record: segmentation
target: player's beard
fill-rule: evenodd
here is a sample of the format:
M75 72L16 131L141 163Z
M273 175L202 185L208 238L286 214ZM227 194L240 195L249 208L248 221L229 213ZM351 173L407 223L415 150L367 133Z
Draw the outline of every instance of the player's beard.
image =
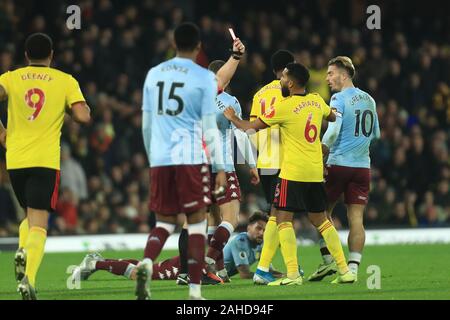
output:
M282 85L281 88L281 93L283 97L288 97L290 96L290 92L288 87Z

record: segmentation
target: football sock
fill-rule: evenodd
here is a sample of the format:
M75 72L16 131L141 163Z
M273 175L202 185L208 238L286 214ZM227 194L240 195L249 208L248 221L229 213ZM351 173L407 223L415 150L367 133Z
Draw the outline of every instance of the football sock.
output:
M116 275L124 275L131 263L127 262L128 261L113 260L109 260L107 261L97 261L95 265L95 270L104 270Z
M189 295L192 297L201 297L201 285L199 284L189 283Z
M26 217L21 223L19 227L19 248L24 248L27 242L27 240L29 232L29 227L28 220Z
M264 243L259 263L258 264L258 268L262 271L268 272L270 265L275 254L280 244L279 236L277 226L276 217L271 216L267 222L263 237Z
M180 266L180 273L183 274L187 274L188 272L188 230L183 228L181 231L178 242Z
M153 270L152 279L155 280L159 280L163 279L170 280L176 280L177 276L181 274L181 272L179 272L180 268L180 259L178 256L162 261L163 262L153 264Z
M129 264L138 265L140 261L135 259L106 259L103 261L121 261L129 263ZM97 262L96 260L95 263Z
M209 247L212 238L217 228L216 226L208 226L207 235L207 244Z
M332 256L336 262L340 274L344 274L349 270L347 265L339 236L336 230L330 221L327 218L324 223L318 227L318 229L326 243L328 249Z
M358 252L350 252L349 255L349 260L348 265L350 270L355 273L358 273L358 268L360 264L362 256L362 254Z
M204 265L205 245L204 247L205 241L205 236L201 234L190 234L188 244L188 257L189 255L188 263L188 267L189 271L190 283L200 285L201 281L202 271ZM196 292L194 287L194 293Z
M144 253L144 258L147 258L152 260L153 261L158 257L166 241L169 236L169 231L164 228L160 227L155 227L151 232L148 238L146 246Z
M119 261L122 261L127 262L134 265L138 265L140 261L135 259L119 259Z
M224 269L225 268L224 265L224 259L223 252L221 252L221 253L217 259L216 262L216 270L219 271Z
M207 254L208 259L207 260L209 264L213 259L215 263L219 257L222 253L224 247L234 230L233 225L228 222L224 221L217 228L210 242L210 245Z
M25 274L28 278L31 286L35 287L35 282L37 273L43 257L44 253L45 244L47 236L47 231L44 229L36 226L30 228L29 233L25 247L27 254L27 262L26 267Z
M319 242L320 250L323 260L325 264L329 264L333 262L333 259L326 245L325 239L321 238L320 237Z
M300 276L298 268L297 253L297 245L295 233L291 222L283 222L278 225L279 239L281 248L281 252L287 269L287 277L291 279L295 279Z

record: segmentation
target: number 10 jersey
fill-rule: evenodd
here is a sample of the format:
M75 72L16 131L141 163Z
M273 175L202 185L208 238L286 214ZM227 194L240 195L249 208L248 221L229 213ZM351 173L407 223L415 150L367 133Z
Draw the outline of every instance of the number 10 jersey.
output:
M333 95L330 101L330 105L332 109L336 110L337 117L342 117L342 125L337 139L330 149L327 165L334 165L357 168L370 168L370 160L369 149L371 140L380 136L380 131L375 101L369 94L357 88L351 87L344 90Z

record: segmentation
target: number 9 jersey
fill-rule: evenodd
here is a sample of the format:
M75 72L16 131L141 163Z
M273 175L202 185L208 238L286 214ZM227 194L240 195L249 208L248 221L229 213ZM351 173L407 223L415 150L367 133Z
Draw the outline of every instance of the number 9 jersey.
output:
M260 117L263 122L270 126L278 124L280 128L281 141L284 154L279 177L287 180L301 182L323 182L323 163L320 136L322 121L330 115L331 109L319 95L314 93L310 93L303 95L294 95L282 101L273 108L268 109L265 114Z
M0 84L6 92L8 99L7 146L6 158L8 170L36 167L41 167L60 170L60 138L66 107L71 108L72 104L85 101L77 81L70 75L58 70L44 66L28 66L14 71L4 73L0 77Z

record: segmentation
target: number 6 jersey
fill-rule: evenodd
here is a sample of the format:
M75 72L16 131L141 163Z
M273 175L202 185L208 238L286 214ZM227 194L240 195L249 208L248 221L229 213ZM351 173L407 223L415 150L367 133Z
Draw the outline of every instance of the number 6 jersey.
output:
M213 114L215 119L216 108L217 83L214 73L200 66L190 59L175 57L154 67L148 72L143 89L143 123L150 123L151 132L142 134L150 134L151 138L146 148L151 167L179 165L191 165L207 163L202 141L202 117Z
M4 89L8 97L7 149L6 155L7 169L17 169L35 167L43 167L58 170L60 169L60 138L66 107L71 108L72 104L85 101L77 81L70 75L58 70L44 66L28 66L0 75L0 84Z
M302 182L323 182L323 166L322 151L320 139L320 135L322 120L329 116L331 109L319 95L314 93L310 93L303 95L294 95L282 101L273 108L268 109L260 118L264 123L270 126L278 124L280 128L281 141L284 154L279 177L288 180Z

